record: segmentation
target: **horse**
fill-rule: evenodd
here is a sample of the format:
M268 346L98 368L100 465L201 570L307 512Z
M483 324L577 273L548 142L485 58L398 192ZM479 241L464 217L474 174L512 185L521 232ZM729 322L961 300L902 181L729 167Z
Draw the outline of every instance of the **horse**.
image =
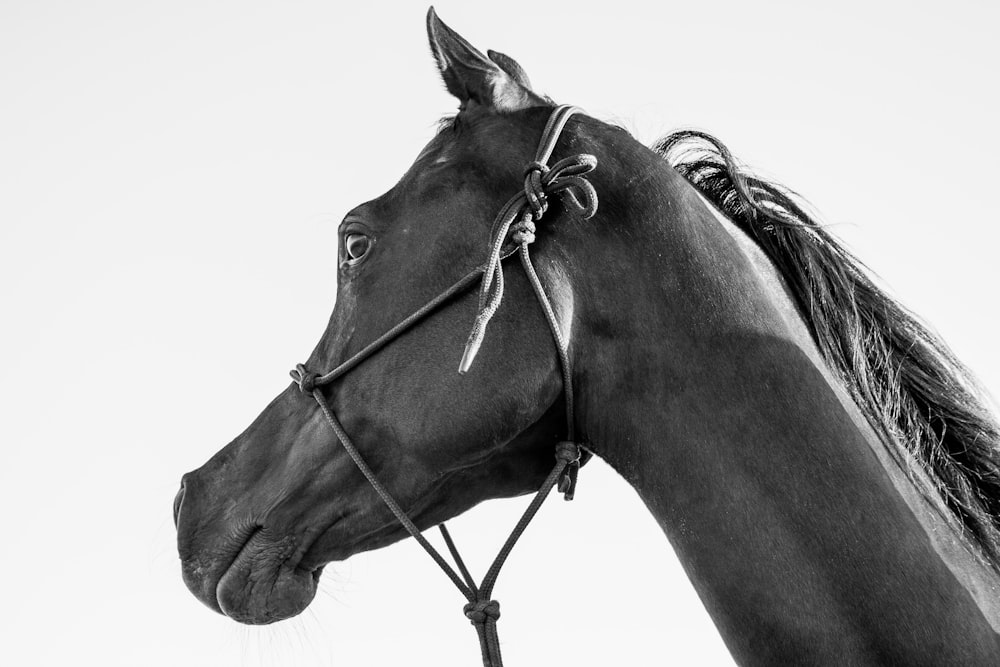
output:
M536 92L523 68L507 54L480 51L441 21L432 8L426 17L429 40L442 80L459 105L392 190L349 211L341 223L336 304L321 340L284 389L244 432L184 478L173 505L183 580L203 604L244 624L266 624L292 617L309 606L325 564L416 536L486 500L536 493L535 510L554 486L571 496L578 467L596 455L612 466L638 493L670 542L734 659L740 664L1000 664L1000 428L982 388L941 339L883 291L854 257L783 187L752 174L712 135L689 131L672 133L649 149L620 128L557 104ZM485 663L494 664L496 610L459 561L452 580L471 597L466 613L478 627Z

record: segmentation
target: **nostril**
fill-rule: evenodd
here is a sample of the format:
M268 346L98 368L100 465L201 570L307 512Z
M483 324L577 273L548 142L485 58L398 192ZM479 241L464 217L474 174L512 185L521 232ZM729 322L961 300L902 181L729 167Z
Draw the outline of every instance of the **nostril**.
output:
M182 480L181 486L175 497L173 504L173 514L175 526L175 530L178 525L178 520L179 514L185 491L185 486Z

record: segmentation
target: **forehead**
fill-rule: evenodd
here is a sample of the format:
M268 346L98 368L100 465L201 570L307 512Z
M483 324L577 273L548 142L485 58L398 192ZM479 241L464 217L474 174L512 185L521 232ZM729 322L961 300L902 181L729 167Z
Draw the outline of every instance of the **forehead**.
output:
M465 112L441 122L436 135L421 151L412 165L392 189L371 203L378 213L390 218L403 210L413 212L412 206L430 202L440 202L442 198L471 190L487 195L511 195L520 181L524 166L533 159L537 142L550 110L540 107L506 114Z
M537 140L549 112L548 108L533 108L511 113L463 113L442 120L436 135L421 152L414 163L413 168L425 167L444 164L454 161L478 162L495 166L510 165L518 169L532 159Z

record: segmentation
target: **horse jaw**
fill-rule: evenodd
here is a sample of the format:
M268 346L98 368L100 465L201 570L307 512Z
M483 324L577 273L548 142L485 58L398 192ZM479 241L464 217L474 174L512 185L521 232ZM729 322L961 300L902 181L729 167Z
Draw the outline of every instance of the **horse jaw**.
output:
M324 431L313 403L291 386L242 434L199 469L185 475L176 506L179 550L184 581L192 593L207 607L244 624L269 624L301 613L312 600L324 566L362 552L385 547L407 537L407 533L381 501L336 440ZM535 491L552 466L552 448L564 416L554 386L551 405L534 424L495 450L434 475L413 458L398 466L381 465L378 473L422 531L451 518L488 498L511 497ZM266 452L280 458L265 468L247 468ZM373 456L378 448L368 443L365 450Z

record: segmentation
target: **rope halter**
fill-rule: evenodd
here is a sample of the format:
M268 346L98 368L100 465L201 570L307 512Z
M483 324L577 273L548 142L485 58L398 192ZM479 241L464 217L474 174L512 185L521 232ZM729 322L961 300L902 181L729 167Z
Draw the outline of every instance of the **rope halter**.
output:
M579 109L564 105L556 108L548 119L534 160L524 169L524 188L506 203L492 224L487 262L465 276L334 369L320 375L299 364L289 373L302 393L312 395L345 450L382 500L406 530L430 555L468 601L462 610L478 632L484 667L503 667L495 622L500 618L499 602L492 599L492 591L507 556L552 489L557 486L567 501L573 499L581 457L581 446L575 442L575 424L571 367L567 347L550 302L533 266L528 249L535 240L536 228L548 209L550 196L558 194L580 218L589 219L595 214L598 204L596 192L584 175L596 168L597 162L593 155L577 154L546 166L557 141L568 120ZM487 324L500 306L504 290L502 260L519 252L522 265L551 331L561 369L566 420L566 440L557 443L555 450L556 463L503 545L480 584L475 583L445 526L438 526L459 572L455 570L429 542L398 503L376 477L340 423L321 388L335 381L432 313L444 303L481 281L478 310L459 368L460 374L468 371L483 340Z

